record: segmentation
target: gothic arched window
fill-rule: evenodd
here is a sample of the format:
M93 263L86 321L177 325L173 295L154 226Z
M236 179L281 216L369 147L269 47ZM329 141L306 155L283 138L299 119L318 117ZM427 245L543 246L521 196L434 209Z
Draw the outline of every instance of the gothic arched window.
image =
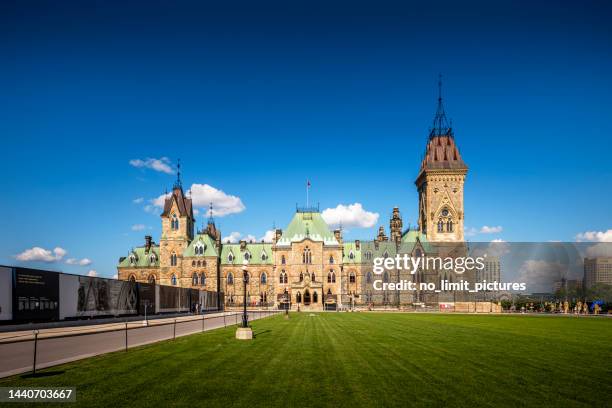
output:
M284 255L282 255L281 258L281 264L284 264L282 265L286 264L286 260Z
M234 259L234 257L232 253L229 253L227 258L229 263L232 263Z
M199 280L198 277L197 273L193 273L192 278L192 285L195 286L197 285Z
M176 286L177 284L177 279L176 275L173 274L171 277L171 285Z
M316 277L314 271L311 275L311 279L314 283L316 281Z
M152 275L149 275L148 279L148 283L151 284L155 284L156 280L155 275L151 274Z
M260 277L260 283L263 284L267 284L267 274L264 272L263 272Z
M234 281L234 278L232 273L230 273L232 272L228 273L227 278L227 284L229 285L233 285Z
M206 276L203 272L200 276L200 285L203 286L206 284Z
M447 222L447 232L453 232L453 222L450 218Z
M307 247L306 247L303 252L303 263L307 264L311 264L312 262L312 257L311 250Z
M336 279L335 274L333 270L331 270L329 271L327 279L328 283L335 283L336 281Z
M354 273L352 271L349 275L349 282L351 283L355 283L356 281L356 277Z
M251 256L249 252L248 251L244 253L244 259L248 261L249 261Z
M129 280L131 282L135 282L136 280L134 275L130 275Z
M176 253L173 252L171 255L170 260L170 265L173 266L177 266L177 257Z
M176 230L180 229L179 228L179 221L176 215L177 214L172 214L171 225L171 229Z
M318 299L318 296L316 291L314 291L313 294L313 303L317 303Z
M366 276L366 283L370 284L371 282L372 284L372 275L369 271Z
M334 264L334 260L333 256L330 256L329 261L330 264Z
M439 232L439 233L443 232L444 226L444 224L442 220L441 219L438 221L437 228L437 232Z
M300 272L299 279L300 283L301 282L303 281L304 277L302 272Z

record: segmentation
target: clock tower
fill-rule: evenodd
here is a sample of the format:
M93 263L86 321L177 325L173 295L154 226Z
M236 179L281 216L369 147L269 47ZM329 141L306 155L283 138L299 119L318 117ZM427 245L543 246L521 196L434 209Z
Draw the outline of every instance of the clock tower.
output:
M441 91L441 82L439 82L439 93L437 109L429 136L419 173L415 182L419 195L419 210L418 223L419 231L426 235L429 240L435 242L464 242L464 183L468 168L461 156L456 143L452 126L448 124L443 105Z

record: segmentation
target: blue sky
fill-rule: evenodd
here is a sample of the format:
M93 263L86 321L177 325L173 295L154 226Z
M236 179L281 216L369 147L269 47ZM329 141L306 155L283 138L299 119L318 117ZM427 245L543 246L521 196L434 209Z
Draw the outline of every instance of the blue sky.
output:
M311 201L320 203L322 209L358 203L386 226L392 207L399 204L406 224L416 222L417 198L414 183L435 109L438 73L443 73L445 106L453 122L457 141L470 170L465 188L466 226L474 232L469 239L520 241L574 240L578 234L612 230L609 204L612 200L611 137L612 12L606 2L494 2L431 6L401 2L307 2L213 5L202 2L86 2L8 2L0 4L0 133L2 137L2 233L0 237L0 264L22 264L14 256L36 246L51 251L58 246L68 252L28 264L82 274L94 269L102 276L113 276L117 259L149 233L159 240L160 218L143 208L172 185L175 175L130 165L130 160L167 157L172 167L181 158L184 185L205 184L239 198L245 210L216 219L225 237L233 231L260 237L273 226L286 227L297 203L305 202L305 180L312 180ZM373 238L375 226L368 228L348 227L347 238ZM70 258L92 260L87 266L65 264ZM485 226L502 228L498 233L478 233Z

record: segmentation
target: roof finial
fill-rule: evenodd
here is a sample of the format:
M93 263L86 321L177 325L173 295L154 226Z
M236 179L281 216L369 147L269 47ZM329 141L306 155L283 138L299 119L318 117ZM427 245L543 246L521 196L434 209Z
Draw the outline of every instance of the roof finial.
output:
M209 213L208 224L214 224L213 211L213 204L214 203L210 202L209 207Z
M175 188L182 188L181 176L180 167L181 167L180 162L180 157L177 161L177 179L175 183Z
M430 138L436 136L445 136L447 135L452 136L451 127L448 123L444 109L442 95L442 76L443 75L439 74L438 83L438 89L439 93L438 98L438 104L431 131Z

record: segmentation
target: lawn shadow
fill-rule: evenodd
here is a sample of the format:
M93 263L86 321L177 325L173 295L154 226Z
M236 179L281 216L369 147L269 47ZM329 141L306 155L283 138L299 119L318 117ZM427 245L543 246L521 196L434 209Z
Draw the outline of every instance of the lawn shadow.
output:
M21 378L39 378L50 377L58 375L61 375L65 373L65 371L48 371L44 372L37 372L36 374L30 373L22 375Z
M267 330L264 330L260 332L255 332L253 333L253 337L255 338L260 335L270 332L272 331L269 329L265 329Z

